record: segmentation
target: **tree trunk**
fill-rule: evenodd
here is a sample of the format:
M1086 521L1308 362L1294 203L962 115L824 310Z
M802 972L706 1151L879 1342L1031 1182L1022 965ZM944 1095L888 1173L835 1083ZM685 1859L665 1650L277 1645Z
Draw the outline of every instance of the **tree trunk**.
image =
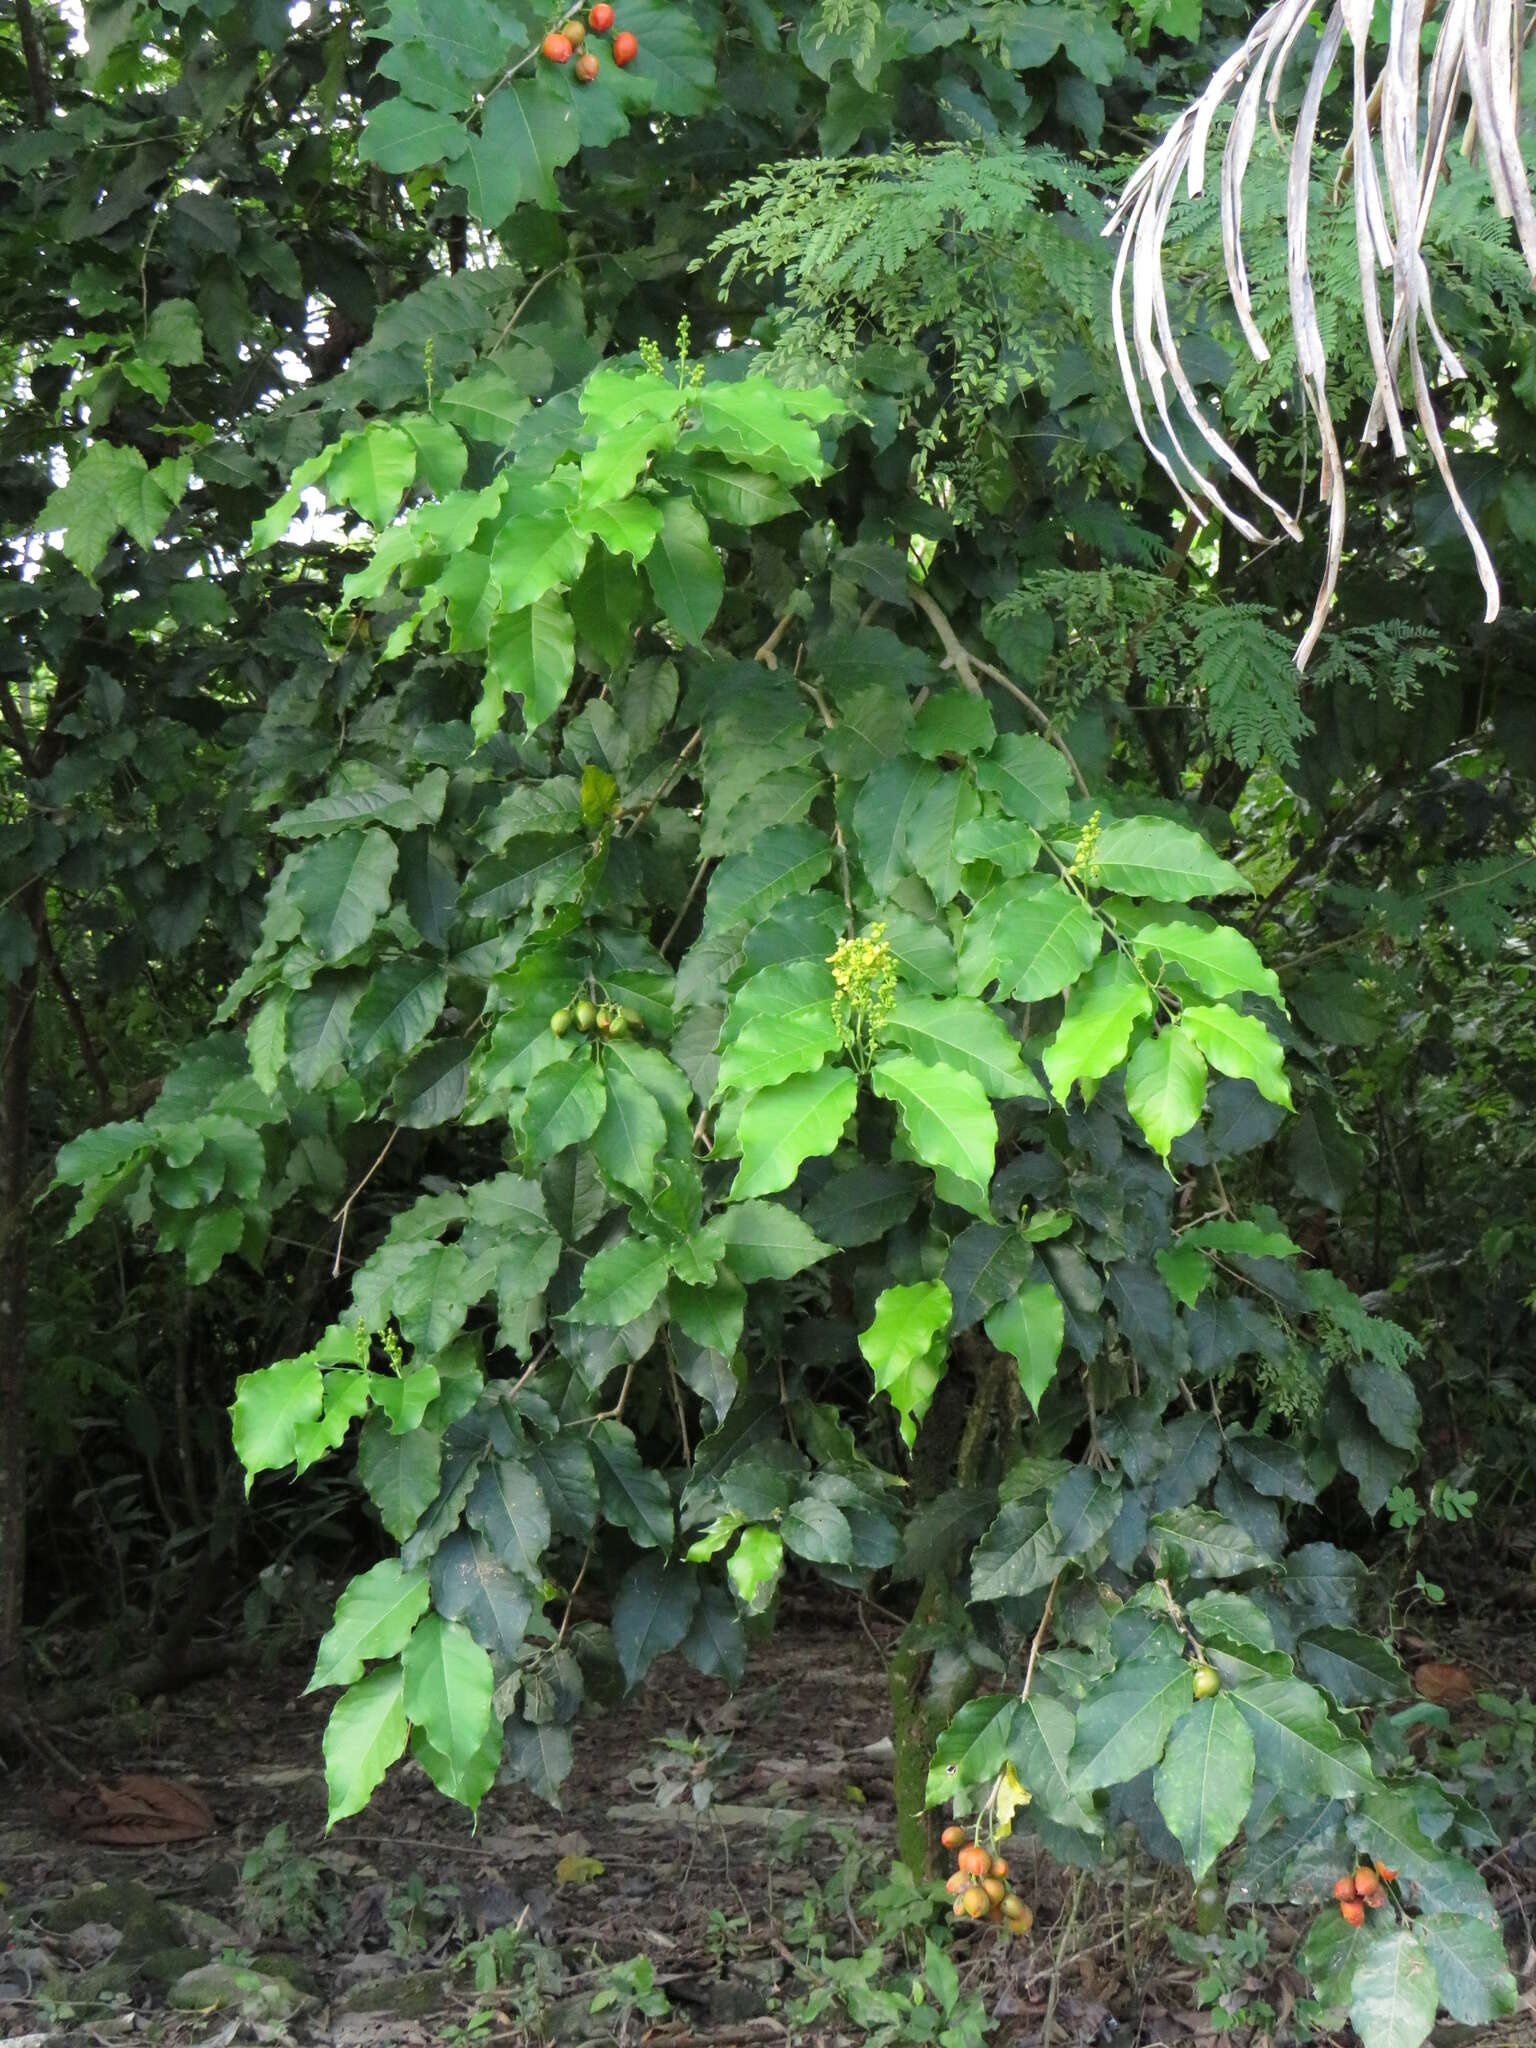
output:
M5 1006L3 1043L0 1047L0 1415L5 1419L0 1427L0 1719L19 1714L25 1702L22 1636L26 1549L26 1452L25 1431L29 1173L28 1093L38 968L35 960L11 992ZM23 901L35 930L44 909L43 884L33 882Z

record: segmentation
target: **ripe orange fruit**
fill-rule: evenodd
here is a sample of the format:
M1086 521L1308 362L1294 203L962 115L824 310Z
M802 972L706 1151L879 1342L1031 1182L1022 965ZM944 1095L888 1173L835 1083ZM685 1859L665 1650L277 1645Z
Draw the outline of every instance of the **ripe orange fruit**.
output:
M614 61L621 67L628 65L638 53L638 41L634 34L628 31L622 31L613 36L612 51Z
M983 1917L988 1911L990 1903L986 1894L978 1884L969 1887L962 1895L960 1903L966 1915L973 1920Z
M993 1857L991 1865L991 1875L996 1878L1006 1878L1008 1874L1008 1865L1004 1859L997 1857Z
M599 0L589 11L588 24L595 33L605 33L611 28L614 17L614 10L607 0Z
M966 1830L956 1823L944 1828L940 1838L942 1846L949 1850L957 1849L966 1841Z
M1357 1898L1341 1901L1340 1910L1346 1922L1352 1926L1358 1927L1364 1922L1366 1908Z
M568 62L572 54L572 46L568 38L560 31L551 31L544 39L542 47L543 55L550 61L561 64Z
M1346 1874L1338 1879L1333 1888L1334 1898L1344 1901L1354 1899L1356 1895L1356 1880L1354 1874Z
M1002 1880L991 1876L982 1879L982 1887L993 1904L1000 1907L1006 1892L1006 1888Z
M584 50L577 59L573 68L575 77L584 84L592 82L599 75L600 63L595 54ZM614 1026L612 1035L619 1036L625 1035L628 1027L622 1014Z
M1378 1908L1386 1903L1387 1896L1384 1890L1378 1889L1367 1897L1364 1902L1366 1906L1373 1909Z
M1363 1863L1354 1873L1354 1884L1356 1893L1363 1899L1368 1899L1372 1894L1381 1891L1381 1881L1375 1868Z
M1002 1903L1004 1918L1014 1930L1021 1933L1029 1931L1033 1924L1033 1913L1031 1907L1015 1894L1007 1893Z
M956 1871L947 1880L946 1889L949 1894L957 1897L969 1887L970 1880L966 1872Z
M1377 1861L1375 1867L1381 1879L1385 1882L1394 1881L1398 1875L1397 1870L1388 1867Z
M957 1857L957 1864L959 1869L979 1878L990 1874L992 1861L990 1853L978 1844L972 1843L962 1848Z

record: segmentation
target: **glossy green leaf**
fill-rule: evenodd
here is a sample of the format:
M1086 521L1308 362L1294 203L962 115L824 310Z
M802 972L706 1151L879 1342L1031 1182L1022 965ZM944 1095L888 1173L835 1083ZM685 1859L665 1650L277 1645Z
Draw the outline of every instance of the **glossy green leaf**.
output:
M645 572L657 602L671 627L685 644L701 643L719 608L724 592L724 569L710 538L708 523L689 498L673 497L662 502L660 531L645 558Z
M1193 1041L1177 1023L1143 1040L1129 1061L1125 1084L1127 1105L1154 1151L1166 1160L1173 1141L1196 1125L1204 1105L1207 1073L1205 1062Z
M887 1394L898 1413L901 1436L910 1449L946 1368L946 1347L943 1341L952 1314L952 1297L943 1282L928 1281L885 1288L877 1299L873 1323L859 1337L859 1347L874 1376L876 1390Z
M1254 1742L1240 1711L1223 1692L1195 1703L1174 1726L1166 1752L1156 1770L1153 1785L1157 1805L1182 1848L1197 1886L1219 1854L1235 1839L1251 1802L1254 1767Z
M904 1130L913 1151L925 1164L954 1174L984 1190L992 1177L997 1141L997 1124L982 1084L971 1074L941 1063L932 1063L904 1054L884 1054L877 1062L870 1077L875 1094L898 1105Z
M1065 1317L1061 1297L1047 1281L1021 1288L1016 1295L993 1310L985 1319L987 1337L1000 1349L1010 1353L1017 1361L1021 1386L1038 1416L1041 1400L1056 1376L1065 1334Z
M581 1294L566 1315L568 1321L579 1324L601 1324L621 1326L636 1319L652 1305L666 1283L667 1265L664 1251L656 1241L637 1236L627 1236L590 1257L583 1272Z
M1251 1080L1263 1096L1287 1109L1292 1106L1290 1086L1283 1069L1283 1049L1259 1020L1245 1016L1225 1005L1207 1007L1187 1006L1181 1015L1181 1028L1191 1037L1213 1067L1232 1078Z
M574 626L564 598L547 593L521 609L498 617L489 632L484 692L471 717L476 739L486 740L501 724L505 699L509 691L521 699L525 724L530 731L544 724L559 709L572 683L574 671Z
M386 1559L353 1579L338 1599L333 1624L321 1641L307 1692L334 1685L349 1685L362 1676L365 1662L398 1656L429 1601L429 1586L424 1572L406 1572L398 1559Z
M1197 924L1181 920L1146 923L1131 934L1131 945L1141 963L1153 974L1171 967L1188 977L1204 994L1217 999L1240 993L1255 993L1282 1004L1280 984L1274 970L1265 967L1255 946L1245 935L1228 926Z
M1081 899L1056 878L1033 876L1000 884L977 903L966 922L960 945L959 986L963 994L980 995L995 983L999 994L1024 1002L1041 1001L1066 991L1096 962L1103 944L1102 926Z
M845 1067L798 1075L752 1096L743 1110L737 1129L742 1158L731 1191L732 1200L741 1201L789 1187L806 1159L832 1153L856 1105L858 1090L857 1076Z
M1218 856L1199 835L1167 818L1143 817L1110 822L1103 827L1093 857L1098 880L1107 888L1160 901L1187 902L1196 897L1250 893L1250 886L1239 870Z
M343 1694L332 1709L322 1741L328 1797L327 1832L340 1820L362 1810L392 1764L405 1750L408 1732L400 1661L394 1660L376 1667Z
M985 1004L965 997L904 996L897 999L884 1028L884 1039L902 1046L929 1063L944 1065L976 1077L990 1097L1005 1098L1022 1095L1044 1100L1044 1092L1023 1064L1019 1047L998 1015Z
M1165 1634L1138 1655L1122 1663L1091 1688L1078 1714L1076 1741L1070 1762L1070 1784L1077 1797L1101 1787L1124 1783L1160 1761L1173 1725L1192 1704L1193 1669Z
M1349 2005L1350 2018L1364 2048L1419 2048L1433 2027L1440 1996L1435 1966L1414 1933L1405 1927L1390 1933L1370 1947L1355 1969Z
M467 1777L491 1727L494 1680L490 1657L465 1626L429 1612L418 1624L401 1656L405 1716L423 1730L428 1741L457 1777Z

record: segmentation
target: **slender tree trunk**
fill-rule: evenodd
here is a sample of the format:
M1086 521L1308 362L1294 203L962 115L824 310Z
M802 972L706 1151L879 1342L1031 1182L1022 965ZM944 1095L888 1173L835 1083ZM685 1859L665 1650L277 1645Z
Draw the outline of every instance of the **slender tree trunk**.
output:
M25 1700L22 1641L26 1548L26 1449L25 1432L29 1169L28 1097L38 968L35 961L11 992L4 1011L4 1035L0 1050L0 1641L0 1720L20 1712ZM43 884L33 882L23 899L35 929L43 912Z

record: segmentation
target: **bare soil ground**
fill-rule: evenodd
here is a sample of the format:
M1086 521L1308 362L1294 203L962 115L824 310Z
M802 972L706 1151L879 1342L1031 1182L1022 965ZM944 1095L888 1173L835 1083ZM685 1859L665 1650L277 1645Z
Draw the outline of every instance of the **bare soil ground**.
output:
M0 1785L0 2045L148 2041L174 2048L226 2048L246 2040L377 2048L459 2043L792 2044L799 2048L910 2038L855 2025L844 2002L808 2018L794 2008L825 1979L818 1948L805 1940L807 1892L828 1953L857 1957L883 1934L862 1901L887 1878L895 1841L884 1675L890 1628L854 1606L808 1606L787 1618L735 1697L672 1659L624 1709L579 1731L576 1766L558 1815L515 1788L497 1787L482 1806L477 1830L411 1765L397 1766L370 1809L325 1836L320 1744L328 1697L301 1698L309 1667L299 1660L208 1681L142 1712L70 1731L66 1754L93 1781L146 1772L201 1796L214 1831L187 1842L106 1847L82 1843L64 1815L71 1782L33 1763ZM1012 1880L1035 1902L1033 1936L1005 1944L987 1928L964 1931L955 1951L964 1991L983 1997L998 2045L1213 2041L1212 2016L1196 2006L1196 1969L1173 1958L1160 1928L1191 1923L1188 1878L1148 1861L1104 1884L1032 1860L1025 1845ZM1489 1866L1526 1996L1516 2019L1482 2036L1496 2048L1536 2043L1536 1842L1527 1840ZM1288 2016L1302 1982L1286 1960L1305 1931L1304 1915L1265 1915L1269 1957L1238 1984L1234 2004L1267 2000L1274 2019L1228 2023L1238 2043L1304 2039ZM1518 1691L1536 1647L1529 1615L1484 1652L1449 1628L1435 1649ZM604 1995L611 1965L646 1957L669 2009L648 2016ZM473 1943L520 1926L501 1984L477 1995ZM242 1862L281 1823L289 1841L258 1882L241 1884ZM212 1961L256 1977L241 1990L185 1974Z

